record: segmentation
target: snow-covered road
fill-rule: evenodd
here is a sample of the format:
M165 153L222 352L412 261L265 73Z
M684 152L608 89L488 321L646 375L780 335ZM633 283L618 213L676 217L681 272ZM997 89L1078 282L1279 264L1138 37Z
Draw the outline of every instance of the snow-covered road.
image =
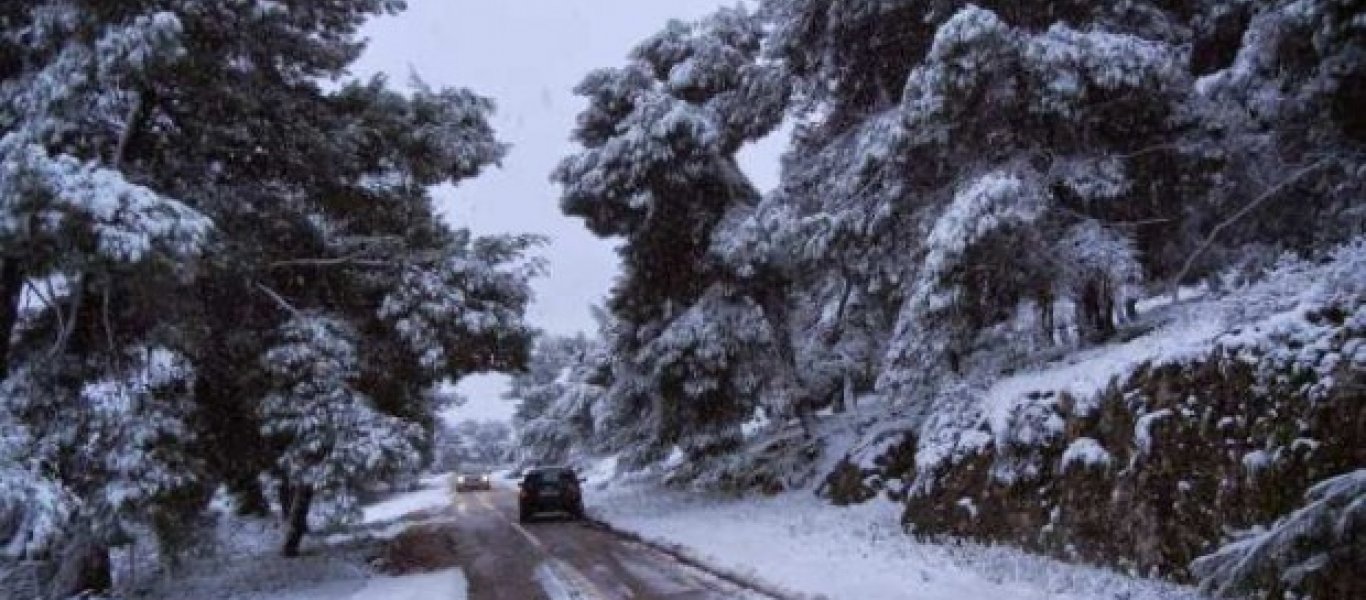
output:
M1191 589L1092 568L1068 564L1006 548L918 542L900 531L898 505L878 500L852 508L831 507L805 493L790 493L773 498L723 499L665 489L650 484L590 483L586 494L589 516L602 523L549 519L518 523L516 490L510 481L500 481L492 491L451 494L443 476L425 479L423 488L367 507L365 523L351 532L315 540L303 558L280 560L258 545L274 540L274 531L242 532L242 548L190 569L184 576L132 597L153 599L216 598L227 600L645 600L737 600L767 598L850 600L910 599L917 600L1079 600L1083 599L1184 600L1200 597ZM410 573L398 576L380 575L376 571Z
M682 563L668 555L581 522L545 519L523 525L517 522L517 500L514 490L503 487L487 492L473 492L456 495L453 506L454 519L465 575L469 582L469 596L474 600L592 599L597 600L670 599L722 600L764 598Z

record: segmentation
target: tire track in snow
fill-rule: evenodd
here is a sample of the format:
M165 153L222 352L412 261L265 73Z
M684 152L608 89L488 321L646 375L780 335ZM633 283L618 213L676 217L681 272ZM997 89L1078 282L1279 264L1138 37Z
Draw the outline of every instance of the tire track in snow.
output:
M536 580L552 600L631 600L635 595L626 589L624 594L609 595L595 584L590 579L566 562L552 557L536 568ZM548 550L543 542L519 523L504 517L505 521L539 551L549 556ZM499 511L483 496L478 496L477 503L503 518L503 513Z

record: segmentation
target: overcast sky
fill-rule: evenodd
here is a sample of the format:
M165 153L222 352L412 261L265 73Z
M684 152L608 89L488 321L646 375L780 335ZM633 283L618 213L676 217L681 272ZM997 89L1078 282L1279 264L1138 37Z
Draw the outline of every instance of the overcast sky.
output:
M571 90L591 69L621 65L630 49L642 38L660 30L670 17L692 21L723 5L736 5L735 0L409 0L409 10L396 17L376 19L364 31L371 43L354 70L355 75L388 74L393 85L405 85L414 72L434 87L463 86L495 99L499 109L493 123L501 139L513 146L502 166L455 188L446 185L435 192L439 211L453 224L481 233L530 232L550 236L551 244L543 250L551 271L533 285L537 296L528 315L532 325L553 333L593 332L588 306L603 299L619 269L613 241L594 238L579 220L563 216L558 207L559 190L548 177L560 159L575 150L568 137L583 103ZM459 388L471 401L455 411L454 418L504 419L511 415L512 403L498 398L506 387L505 376L469 377ZM760 189L767 189L777 180L777 141L746 151L741 162Z

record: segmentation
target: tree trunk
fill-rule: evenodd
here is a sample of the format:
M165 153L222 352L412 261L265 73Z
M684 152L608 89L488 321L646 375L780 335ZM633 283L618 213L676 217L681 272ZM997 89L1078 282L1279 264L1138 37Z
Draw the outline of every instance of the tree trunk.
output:
M1117 315L1114 286L1109 279L1103 279L1101 285L1101 308L1099 313L1101 333L1106 340L1112 339L1117 330Z
M3 260L3 265L0 269L0 337L0 372L0 380L7 378L9 373L9 360L14 329L17 323L23 287L25 279L20 262L17 258L8 258Z
M791 340L785 293L787 286L778 277L759 277L749 282L749 295L760 307L773 335L775 350L779 360L782 377L789 387L791 396L791 408L798 420L806 437L810 437L814 427L814 406L808 390L797 369L796 362L796 351Z
M65 599L86 592L107 592L112 586L112 574L108 548L96 541L88 529L80 528L61 549L57 571L50 584L48 591L48 597L54 600Z
M268 517L271 513L270 506L261 487L260 480L253 476L244 476L228 482L228 487L236 501L237 507L237 515L242 516Z
M1051 345L1056 344L1055 333L1054 299L1051 292L1045 289L1038 292L1035 299L1039 313L1040 327L1046 344Z
M277 467L271 470L277 480L277 497L279 504L281 518L287 520L292 501L292 489L290 481L287 474Z
M842 387L841 392L842 400L841 404L844 409L857 412L857 397L853 379L847 370L853 367L846 367L846 372L843 375Z
M1087 282L1083 289L1077 308L1078 312L1078 324L1082 331L1082 338L1089 343L1099 343L1111 338L1115 334L1114 313L1114 302L1109 292L1109 286L1107 282L1093 279Z
M282 555L286 557L293 557L298 556L301 543L304 536L308 531L308 515L314 491L308 486L297 486L292 490L286 525L287 529L282 551Z

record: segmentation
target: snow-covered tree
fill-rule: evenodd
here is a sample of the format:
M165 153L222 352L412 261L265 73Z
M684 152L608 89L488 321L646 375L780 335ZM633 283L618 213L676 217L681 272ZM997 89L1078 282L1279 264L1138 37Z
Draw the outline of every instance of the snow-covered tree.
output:
M1345 8L1331 2L1305 4L1299 14L1285 2L1178 5L1140 0L1113 3L872 0L839 2L763 1L753 28L757 52L698 51L697 33L742 13L690 27L678 24L640 45L628 67L591 74L580 90L591 99L577 132L586 150L564 162L555 176L567 187L562 206L600 234L622 236L626 270L610 306L621 322L610 383L598 414L628 430L646 427L652 454L706 428L700 414L674 410L687 397L724 423L781 395L780 408L837 406L871 390L905 402L921 402L949 379L994 376L1000 366L1054 344L1101 343L1113 335L1142 288L1211 271L1237 245L1275 233L1279 218L1240 219L1270 194L1304 192L1333 200L1299 216L1340 232L1353 217L1351 153L1332 152L1331 164L1307 177L1297 164L1271 165L1280 179L1256 183L1250 158L1267 148L1306 128L1254 117L1293 106L1328 111L1353 97L1359 40L1345 34ZM735 137L724 134L702 90L680 94L678 81L746 82L746 73L763 73L764 89L792 93L797 128L779 187L770 194L725 193L733 179L706 161ZM1335 117L1309 138L1320 148L1342 148L1352 135L1353 120ZM724 56L738 60L703 78L682 56ZM776 95L750 118L778 119L789 105ZM735 373L770 372L762 385L735 388ZM697 400L713 389L727 389L727 401ZM1285 39L1303 32L1302 53ZM1026 323L1036 334L1008 337ZM766 348L749 357L745 344ZM733 326L707 331L713 321Z
M554 176L565 187L561 205L567 214L584 218L589 228L599 235L622 237L623 272L608 304L619 325L611 343L619 361L613 365L614 413L635 416L621 423L620 439L642 443L639 458L662 456L676 441L699 453L709 451L704 439L723 441L721 430L737 428L752 400L731 391L724 347L737 347L768 335L762 332L712 328L707 339L696 338L711 317L697 313L709 309L755 311L745 294L748 282L737 280L712 258L713 233L729 212L754 204L758 195L740 171L734 155L744 144L768 134L781 120L788 90L779 70L757 61L762 41L761 22L741 8L723 10L695 24L674 22L636 47L627 66L591 73L576 90L590 100L574 134L584 150L564 160ZM763 314L742 324L747 327L773 328Z
M611 374L610 350L603 341L579 335L572 337L545 337L538 342L526 374L516 377L506 397L519 402L513 421L517 438L513 458L521 465L565 464L602 451L611 446L608 440L615 430L598 421L608 409L603 397ZM603 315L600 325L606 326L611 318Z
M407 93L390 89L382 78L346 84L346 69L364 47L356 34L364 19L403 8L399 0L232 2L161 0L115 4L56 0L0 6L0 291L1 369L11 374L2 418L25 436L9 475L40 478L15 490L54 501L13 522L39 524L69 515L71 527L90 531L87 582L71 581L70 594L107 581L107 518L93 510L106 497L113 517L135 512L166 525L205 509L211 488L224 483L249 513L269 510L259 483L264 472L296 480L347 509L343 474L370 459L342 453L313 461L302 447L267 443L305 436L358 435L360 421L407 430L407 447L386 447L386 458L415 463L425 452L437 407L434 386L476 371L520 366L530 332L521 320L535 263L525 258L534 240L517 236L476 239L439 221L426 187L474 177L506 152L488 124L493 102L465 90L434 89L417 81ZM266 359L301 316L326 320L352 348L340 392L294 399L367 416L357 422L307 421L285 408L283 382L307 374L271 371ZM184 374L175 403L142 402L136 377L148 354L172 357ZM99 446L77 444L83 429L107 422L116 409L143 415L148 431L123 424L106 433ZM146 473L104 465L100 452L127 436L149 446L108 456L146 456ZM80 413L60 422L33 405ZM52 457L90 463L82 469L54 468ZM21 312L19 300L26 287L37 304Z
M817 300L804 321L817 324L835 340L850 336L862 350L886 353L878 378L881 389L913 396L944 373L964 372L979 331L1014 316L1022 305L1032 304L1048 322L1058 291L1067 292L1059 260L1045 243L1081 219L1109 221L1130 217L1115 209L1134 196L1123 155L1166 141L1174 129L1174 115L1189 81L1180 70L1180 48L1164 39L1146 39L1133 33L1073 29L1070 18L1037 31L1036 13L1002 8L1018 25L989 10L974 6L925 8L906 3L896 10L927 10L917 17L935 26L902 55L904 89L898 102L861 102L861 113L851 113L852 97L826 96L799 132L782 186L762 204L743 235L761 241L772 261L797 265L799 285ZM854 2L840 8L774 1L769 12L780 23L773 49L790 64L804 61L782 36L855 35L842 29L790 29L824 10L823 19L850 19L865 36L879 27L869 12L855 19ZM1077 11L1075 19L1117 24L1129 22L1112 13ZM1167 31L1147 20L1133 31ZM839 343L832 342L812 349L828 356ZM1035 247L1036 252L1012 252L1012 248ZM992 196L994 204L973 201Z
M472 241L462 232L448 255L431 264L417 264L402 270L394 290L383 299L378 315L419 359L420 367L436 375L459 377L475 371L516 369L524 359L533 331L521 320L531 295L526 281L540 271L539 261L523 261L524 250L538 241L534 238L480 238ZM484 352L471 352L476 347Z
M517 403L512 420L515 427L541 416L561 393L561 384L567 370L579 365L598 342L582 334L572 336L540 335L535 341L524 372L513 376L504 398Z
M450 425L444 425L438 430L444 446L443 465L446 469L456 470L465 468L469 465L485 467L502 463L508 459L513 449L512 442L513 431L511 425L503 421L483 421L469 419Z
M271 392L261 402L262 433L283 446L278 462L289 483L289 526L283 551L288 557L296 554L303 535L307 530L307 514L315 495L325 499L337 518L355 517L358 511L357 493L364 484L397 471L414 468L419 455L414 443L423 434L417 426L376 410L370 398L355 387L360 374L354 333L343 323L325 316L301 314L282 325L278 342L263 356L263 366L270 379Z
M164 292L184 283L207 242L212 222L182 199L146 184L128 168L131 141L147 127L145 85L157 73L174 68L184 54L183 22L171 11L144 5L98 8L74 2L37 2L5 13L0 25L0 161L0 285L0 373L8 377L3 410L22 422L30 448L18 464L30 464L78 503L80 510L65 510L35 502L26 507L50 525L55 514L73 517L58 554L63 560L54 594L107 585L107 564L99 550L131 515L156 528L177 521L183 494L200 483L202 471L187 450L189 442L183 373L192 381L193 370L142 331L117 330L110 315L122 308L128 283L136 280L146 293ZM36 281L48 284L37 320L18 331L22 291ZM36 494L34 500L63 498L64 494Z
M207 497L203 459L191 451L196 441L192 428L194 371L185 357L161 347L131 347L107 358L110 366L64 358L45 365L28 364L10 376L4 385L5 411L24 424L20 434L25 446L14 455L16 462L51 479L35 489L31 484L18 490L38 499L61 501L56 507L35 503L24 508L36 514L22 517L25 522L60 528L60 543L55 548L63 559L59 573L72 569L71 574L55 578L57 589L67 590L91 584L87 577L101 578L100 574L81 571L99 569L101 548L112 540L123 538L133 527L153 530L166 560L173 562L189 520ZM10 541L14 550L36 555L53 550L42 536L20 531ZM54 522L53 516L69 517L67 521Z

